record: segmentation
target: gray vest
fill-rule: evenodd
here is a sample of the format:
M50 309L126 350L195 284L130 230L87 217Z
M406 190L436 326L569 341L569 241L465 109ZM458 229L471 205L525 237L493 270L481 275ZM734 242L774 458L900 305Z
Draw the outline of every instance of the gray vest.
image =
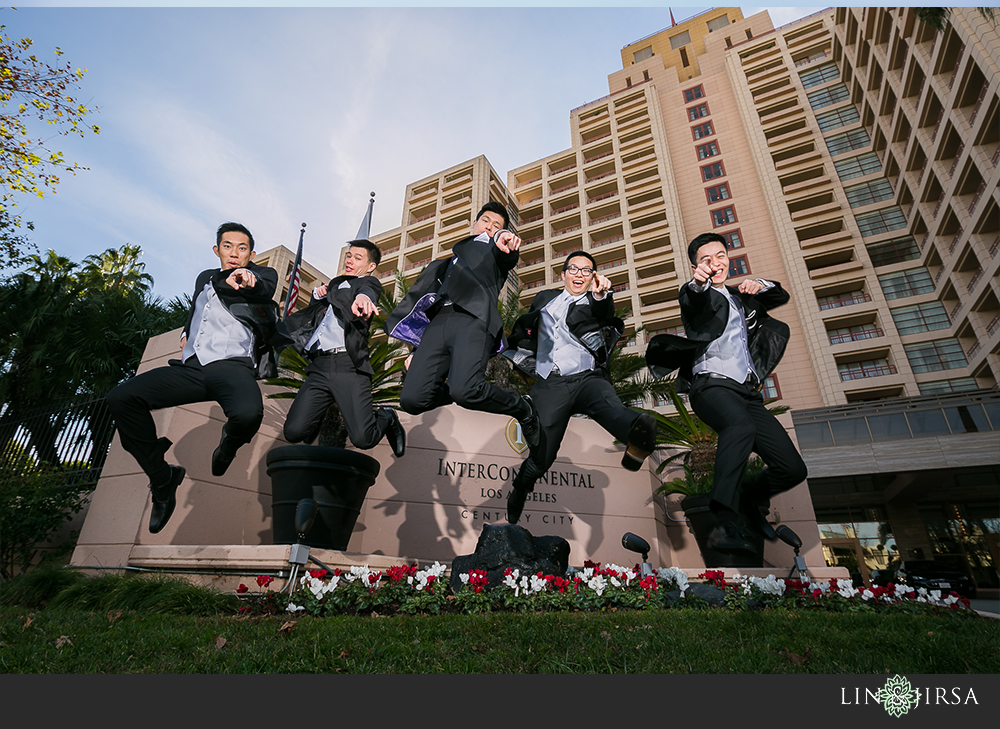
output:
M249 358L255 365L253 336L250 329L237 320L226 308L216 293L211 283L208 283L198 295L196 301L187 340L182 353L182 360L186 361L190 356L196 356L202 366L223 359L242 358Z
M691 370L694 375L709 373L722 375L741 383L745 382L751 371L756 375L748 347L747 329L742 307L726 288L722 287L719 291L724 295L729 303L729 318L723 334L711 342L703 354L695 359Z
M571 305L585 297L587 293L574 297L564 290L541 310L541 324L538 335L538 351L536 371L543 379L547 378L554 368L558 368L559 374L566 376L593 369L595 364L594 357L571 334L566 324L566 317Z

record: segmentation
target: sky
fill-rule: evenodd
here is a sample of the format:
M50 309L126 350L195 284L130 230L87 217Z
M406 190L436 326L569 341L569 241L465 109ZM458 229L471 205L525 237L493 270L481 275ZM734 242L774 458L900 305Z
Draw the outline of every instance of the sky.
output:
M669 8L633 0L631 8L587 7L438 7L313 7L306 1L299 8L239 7L185 7L161 0L156 8L127 7L105 0L104 7L44 7L60 3L32 2L0 10L0 23L11 38L32 38L37 56L54 62L57 45L72 66L87 69L77 96L95 110L86 120L102 127L99 136L53 138L51 146L88 169L63 177L55 192L38 199L20 198L16 212L35 224L28 236L41 252L51 249L75 261L126 244L139 245L156 294L166 299L190 292L197 273L218 263L211 250L217 225L233 219L252 230L258 252L281 244L294 250L305 221L304 258L329 275L336 275L340 248L357 233L372 190L376 193L372 235L400 226L405 185L483 153L504 181L509 170L570 147L570 110L608 94L607 75L621 68L620 48L671 25ZM769 7L772 22L778 27L823 8ZM673 7L673 17L680 22L709 8ZM743 6L744 17L765 10Z

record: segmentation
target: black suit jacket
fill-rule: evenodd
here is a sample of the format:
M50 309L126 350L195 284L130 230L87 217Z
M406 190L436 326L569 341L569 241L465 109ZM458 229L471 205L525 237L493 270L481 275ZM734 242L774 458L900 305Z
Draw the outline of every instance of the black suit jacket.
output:
M432 262L423 271L399 304L386 320L385 331L391 336L416 345L429 318L433 317L437 300L444 278L448 275L447 296L453 303L485 323L488 332L497 338L502 330L502 321L497 306L499 295L509 272L513 269L519 258L518 252L503 253L495 244L495 238L489 238L488 242L469 236L453 246L451 257ZM453 257L457 259L448 273L449 264ZM414 316L415 312L426 316Z
M581 300L572 304L567 312L566 323L571 335L594 356L595 362L605 376L609 378L608 365L609 354L624 331L624 321L614 316L613 292L609 291L603 300L597 300L589 290ZM518 318L513 327L504 355L511 359L518 368L530 376L535 377L535 358L524 353L537 354L538 334L541 324L542 309L565 290L561 288L542 291L535 296L527 313Z
M278 351L290 346L308 359L305 348L325 315L328 305L333 307L334 313L344 325L345 345L353 363L357 369L370 375L374 374L370 362L368 345L371 319L358 316L350 309L357 295L364 294L377 306L382 290L381 282L374 276L357 277L344 275L337 277L328 283L326 296L321 299L313 299L307 307L290 315L279 324L275 344ZM340 288L345 282L349 286Z
M724 295L711 286L703 292L693 291L688 283L679 292L681 315L687 337L665 334L654 336L647 345L646 360L652 374L662 377L678 369L678 392L689 391L694 360L703 353L709 344L723 334L729 318L729 303ZM782 357L789 338L789 326L767 314L769 310L788 302L789 296L778 283L772 281L774 287L754 295L741 293L736 287L727 287L730 293L741 302L747 324L748 346L755 368L762 380L772 372Z
M183 330L183 336L189 337L197 298L209 281L223 305L239 321L250 329L254 336L254 344L257 363L257 376L261 378L272 377L276 371L271 346L279 309L273 299L277 286L278 276L276 270L249 262L245 268L255 275L256 281L253 288L234 289L225 282L232 271L215 268L203 271L197 277L188 317Z

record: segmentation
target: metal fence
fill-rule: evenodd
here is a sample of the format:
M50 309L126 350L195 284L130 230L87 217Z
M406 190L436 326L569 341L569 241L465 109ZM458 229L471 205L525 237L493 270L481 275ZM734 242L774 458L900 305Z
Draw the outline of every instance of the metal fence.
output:
M67 485L91 482L96 485L105 461L114 432L114 424L104 396L90 397L14 412L7 403L0 407L0 485L6 485L13 481L42 470L58 470Z

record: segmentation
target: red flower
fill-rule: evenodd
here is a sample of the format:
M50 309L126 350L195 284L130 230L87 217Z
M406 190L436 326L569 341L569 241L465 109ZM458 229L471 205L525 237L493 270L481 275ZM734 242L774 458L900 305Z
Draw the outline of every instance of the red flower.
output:
M274 579L271 575L259 575L256 579L258 586L262 587L266 587L272 583Z
M311 577L315 579L321 579L326 576L328 570L322 569L312 569L307 571Z
M244 584L242 582L236 590L238 594L246 593L248 591L248 587Z

